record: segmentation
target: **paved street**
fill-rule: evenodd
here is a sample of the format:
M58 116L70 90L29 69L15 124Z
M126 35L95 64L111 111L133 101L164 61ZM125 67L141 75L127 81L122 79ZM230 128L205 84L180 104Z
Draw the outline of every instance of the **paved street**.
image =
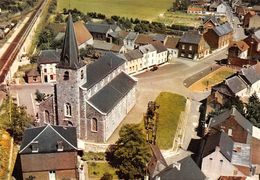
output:
M246 38L245 32L244 34L244 30L240 24L241 24L238 18L239 17L234 16L234 28L233 26L234 30L233 39L234 40L236 41L241 40Z

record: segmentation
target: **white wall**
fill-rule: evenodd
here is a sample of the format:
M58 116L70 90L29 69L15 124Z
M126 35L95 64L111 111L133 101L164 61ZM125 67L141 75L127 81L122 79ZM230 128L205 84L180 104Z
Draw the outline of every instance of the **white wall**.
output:
M56 65L58 64L54 63L51 63L53 64L41 64L40 67L41 75L41 79L42 83L52 83L56 82ZM47 82L45 82L45 76L47 76ZM53 77L53 79L51 79L51 74ZM44 71L46 70L47 72Z

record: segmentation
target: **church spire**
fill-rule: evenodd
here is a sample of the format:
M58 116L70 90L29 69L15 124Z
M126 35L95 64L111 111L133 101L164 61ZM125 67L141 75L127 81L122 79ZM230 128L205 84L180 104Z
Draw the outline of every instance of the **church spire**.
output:
M69 13L66 30L64 39L63 44L62 50L60 58L60 62L58 65L59 68L70 69L77 69L81 67L82 65L82 63L80 59L79 60L79 55L77 43L74 30L74 27L71 14Z

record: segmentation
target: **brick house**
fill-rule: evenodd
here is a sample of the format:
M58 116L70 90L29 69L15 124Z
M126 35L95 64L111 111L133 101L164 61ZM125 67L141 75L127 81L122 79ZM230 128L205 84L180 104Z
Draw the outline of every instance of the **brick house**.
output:
M238 57L242 59L246 59L247 57L249 46L245 42L241 40L242 41L233 41L229 46L228 53L228 57Z
M244 40L247 44L249 46L248 53L248 57L249 55L251 59L255 60L259 60L260 58L260 30L258 30L254 32L255 33L251 35L244 39Z
M179 51L179 55L177 56L195 60L200 59L208 55L209 55L209 47L207 43L204 39L203 35L202 35L197 31L188 31L182 36L178 44Z
M53 105L48 112L56 112L54 123L61 125L68 126L68 125L76 127L77 131L77 137L83 140L101 143L105 143L127 114L135 104L136 96L136 91L135 87L137 82L128 75L124 73L125 67L125 60L121 58L113 53L107 53L91 64L85 64L80 58L71 15L69 14L64 41L59 63L56 67L57 73L57 82L54 87L55 92L53 96L54 107ZM40 119L40 125L44 120L45 119ZM45 112L37 112L41 114Z
M227 23L225 23L221 25L215 26L214 28L210 29L203 35L205 39L209 45L212 50L218 49L221 48L227 47L232 40L233 29L232 28L229 23L225 22Z
M69 179L74 180L79 179L78 160L77 156L78 156L77 140L76 129L75 127L65 127L49 125L39 127L26 129L23 136L22 142L19 153L20 158L21 162L21 169L23 177L19 177L25 180L30 178L50 180L61 179Z
M220 25L219 21L216 16L210 16L206 17L203 21L203 26L204 30L208 31L206 30L211 29L212 29L217 26Z
M26 79L28 83L41 83L41 76L38 68L37 67L32 69L26 73Z

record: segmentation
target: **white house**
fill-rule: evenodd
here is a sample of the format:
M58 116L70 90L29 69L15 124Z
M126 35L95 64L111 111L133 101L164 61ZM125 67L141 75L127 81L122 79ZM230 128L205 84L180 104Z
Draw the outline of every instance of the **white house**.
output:
M156 57L157 62L154 62L158 65L162 64L168 61L168 53L167 49L161 42L157 41L153 42L152 44L156 50L157 52L157 59Z
M128 34L123 41L123 43L126 49L129 50L134 50L136 46L135 45L135 41L137 38L139 33L133 32L129 32Z
M145 65L143 58L143 55L139 49L134 49L136 50L133 50L121 55L122 58L126 60L126 66L125 70L128 74L132 74L142 70L144 69Z
M148 68L153 66L157 64L158 60L157 62L157 51L153 45L149 44L148 45L140 46L139 49L143 55L144 64L145 68Z
M226 14L227 10L227 5L223 2L217 6L217 13L224 14Z
M177 47L179 40L179 38L175 37L167 37L167 38L165 45L166 49L167 47L168 53L168 58L170 59L179 57L178 56L178 47Z

